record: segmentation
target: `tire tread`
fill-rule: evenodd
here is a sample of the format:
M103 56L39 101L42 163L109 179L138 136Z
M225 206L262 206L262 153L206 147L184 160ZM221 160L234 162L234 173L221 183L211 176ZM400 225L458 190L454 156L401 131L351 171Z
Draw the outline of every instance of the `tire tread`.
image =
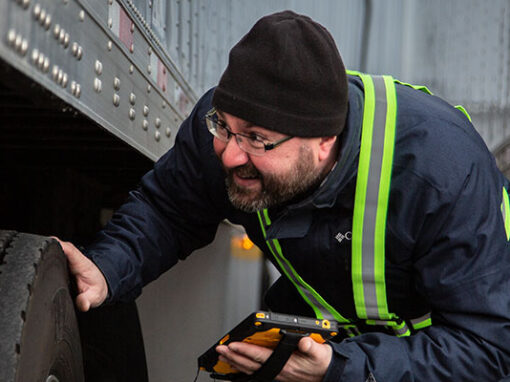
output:
M0 231L0 249L2 256L0 267L0 328L2 328L2 341L0 341L0 371L1 381L14 381L19 354L24 322L24 314L27 310L31 292L31 285L36 276L37 266L45 250L53 239L30 234L18 234L13 231Z

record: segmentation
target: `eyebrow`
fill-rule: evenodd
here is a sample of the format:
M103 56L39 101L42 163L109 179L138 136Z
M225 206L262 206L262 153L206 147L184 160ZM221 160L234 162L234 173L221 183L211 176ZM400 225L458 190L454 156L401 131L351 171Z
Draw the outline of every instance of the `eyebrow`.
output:
M252 123L247 121L242 120L241 127L244 128L248 128L256 126ZM225 117L222 111L218 110L216 110L217 114L222 118L225 119Z

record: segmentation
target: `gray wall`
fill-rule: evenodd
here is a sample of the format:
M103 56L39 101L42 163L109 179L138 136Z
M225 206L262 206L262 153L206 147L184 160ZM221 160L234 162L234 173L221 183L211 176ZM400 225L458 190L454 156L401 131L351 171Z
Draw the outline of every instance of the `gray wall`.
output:
M144 337L150 382L191 382L197 373L197 358L215 342L250 313L259 309L261 270L261 261L243 259L232 256L230 245L231 236L240 234L239 229L225 223L220 226L214 242L209 246L196 252L186 260L181 262L156 281L145 288L141 297L137 301ZM201 373L197 381L211 381L206 373Z

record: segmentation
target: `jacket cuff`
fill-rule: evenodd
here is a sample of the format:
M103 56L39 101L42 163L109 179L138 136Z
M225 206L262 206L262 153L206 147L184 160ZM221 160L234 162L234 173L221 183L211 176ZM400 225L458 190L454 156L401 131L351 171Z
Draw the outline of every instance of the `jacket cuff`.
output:
M327 371L323 379L323 382L336 382L340 381L343 373L346 361L346 358L337 352L336 353L335 348L332 344L328 343L332 348L332 358Z

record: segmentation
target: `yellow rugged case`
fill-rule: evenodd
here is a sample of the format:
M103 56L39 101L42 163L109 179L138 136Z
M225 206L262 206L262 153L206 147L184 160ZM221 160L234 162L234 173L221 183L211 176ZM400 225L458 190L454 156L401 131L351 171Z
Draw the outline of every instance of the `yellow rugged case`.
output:
M282 337L281 330L290 331L312 337L317 343L322 343L338 334L338 330L337 323L326 320L322 320L306 317L289 315L271 312L259 311L251 314L237 326L219 340L210 348L198 358L198 364L200 369L214 374L216 378L224 377L229 379L229 375L239 374L237 370L232 368L229 364L219 361L218 354L215 349L219 345L227 345L232 342L245 342L273 349L277 346Z

